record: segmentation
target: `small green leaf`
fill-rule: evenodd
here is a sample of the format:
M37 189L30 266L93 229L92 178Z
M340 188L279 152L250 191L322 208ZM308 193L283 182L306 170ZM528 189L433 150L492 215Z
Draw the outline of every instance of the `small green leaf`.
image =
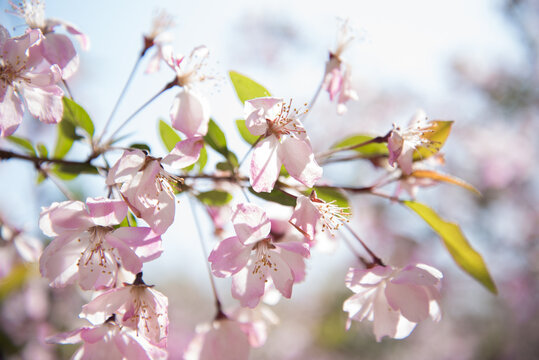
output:
M40 184L46 179L45 175L41 172L38 172L37 175L36 180L36 184Z
M210 119L208 126L208 131L204 138L205 142L211 147L218 152L222 154L226 157L227 153L228 153L227 144L225 136L223 132L215 122L213 119Z
M431 132L425 133L424 137L430 140L431 144L428 148L424 147L418 147L413 156L414 160L419 160L427 158L439 152L441 148L445 143L448 137L452 127L453 121L439 121L431 121Z
M78 175L83 174L98 174L97 168L94 166L89 164L71 165L59 164L55 164L51 170L57 177L63 180L69 181L75 179Z
M181 139L181 138L173 128L160 118L158 128L161 139L167 151L170 152Z
M321 186L318 186L313 188L316 192L318 198L324 200L325 202L329 202L334 201L334 204L342 208L350 208L348 200L342 191L338 190L334 188ZM310 190L305 192L305 196L309 196L311 191Z
M149 153L151 153L151 149L150 148L147 144L141 143L136 143L129 145L129 148L137 149L141 150L146 151Z
M389 152L386 144L382 143L372 143L370 144L353 149L353 150L365 155L372 156L387 155ZM374 137L369 135L361 134L349 136L342 140L332 146L333 149L358 145L373 139Z
M37 143L36 147L38 153L41 158L47 158L48 156L48 150L44 144L42 143Z
M205 142L212 148L219 153L223 155L229 164L231 168L235 168L239 166L239 163L236 155L227 148L226 138L223 132L214 121L210 118L208 129L208 133L204 137Z
M62 123L67 121L74 125L74 126L82 128L89 136L90 140L94 133L94 125L90 117L83 107L67 97L63 97L64 113L63 111Z
M218 162L216 165L216 169L221 171L225 171L234 172L234 167L228 162Z
M200 173L202 173L207 163L208 157L206 147L205 149L205 146L201 149L199 158L196 164L197 164L198 168Z
M62 128L62 126L58 126L57 135L57 139L53 155L53 158L61 159L68 153L71 148L73 144L73 139L65 135L64 131Z
M494 294L497 294L496 286L489 273L485 263L480 254L473 249L461 230L458 225L446 221L442 219L430 208L423 204L412 201L403 201L405 205L414 211L428 223L431 227L442 239L444 244L455 261L462 269L478 281Z
M254 98L271 96L269 91L264 87L246 76L234 71L229 71L229 75L238 97L242 104L246 101Z
M239 120L236 120L236 125L239 132L242 138L248 143L252 145L256 142L259 137L251 134L245 124L245 120L241 119L237 119Z
M249 191L256 196L265 200L275 202L286 206L290 206L295 207L296 203L296 198L288 195L275 188L270 192L262 192L258 193L251 187L249 187Z
M226 204L232 200L232 195L227 192L219 190L213 190L209 191L200 193L196 196L200 201L206 205L211 206L222 206Z
M36 152L33 145L32 144L29 140L21 137L13 136L10 136L6 137L7 140L25 150L30 155L36 155Z

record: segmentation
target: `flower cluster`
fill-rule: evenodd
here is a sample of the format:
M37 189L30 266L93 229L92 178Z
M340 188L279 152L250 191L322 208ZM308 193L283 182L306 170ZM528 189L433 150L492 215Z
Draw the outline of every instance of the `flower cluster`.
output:
M175 75L159 94L177 86L181 88L172 101L169 113L170 123L160 122L160 135L169 153L159 157L142 143L123 148L113 136L106 142L93 138L93 124L80 105L66 116L62 111L75 100L62 99L66 82L78 68L79 58L69 37L54 31L59 26L79 40L83 48L88 48L88 38L75 27L65 21L45 19L43 3L38 0L11 3L12 12L24 19L29 27L22 36L13 37L0 25L0 136L11 136L22 121L25 105L31 115L48 124L70 117L74 129L68 141L78 141L77 128L85 130L92 151L85 161L70 161L57 153L49 157L42 144L30 145L31 155L2 152L2 159L17 158L32 162L43 177L58 180L66 167L99 174L109 197L87 197L85 202L72 197L42 208L38 227L51 241L43 250L13 228L1 223L0 279L8 276L15 266L14 255L26 261L39 261L39 271L53 289L73 285L94 293L78 315L91 325L48 338L52 343L82 343L73 358L163 359L176 354L169 353L168 297L143 281L143 266L163 253L162 238L175 222L178 194L185 193L205 206L218 237L233 228L233 232L216 243L207 258L217 312L195 330L182 355L185 359L248 359L250 349L265 344L268 326L277 323L276 317L266 305L273 305L282 297L291 298L295 284L305 281L311 251L335 246L342 226L359 242L348 246L365 268L350 268L344 284L355 293L342 304L348 315L348 329L353 321L371 320L377 342L386 336L397 339L407 337L419 322L429 317L436 321L441 320L440 297L442 273L430 266L415 263L400 269L384 263L352 229L358 225L350 222L351 206L345 192L370 194L410 205L397 195L402 187L413 197L418 187L445 181L464 186L465 182L434 172L416 171L424 156L440 163L439 150L447 135L437 133L442 122L427 123L423 112L416 113L407 129L394 126L385 136L374 137L363 135L348 137L323 153L315 154L303 120L308 110L302 111L280 97L261 96L263 87L246 78L233 84L243 102L244 120L237 121L242 136L251 143L252 155L246 172L215 120L210 121L210 103L201 90L201 84L211 78L203 68L210 52L206 46L195 47L188 56L178 56L169 43L172 18L161 12L146 35L139 60L152 48L156 48L146 72L155 73L163 60ZM337 153L356 149L352 159L365 158L385 170L384 180L365 187L333 186L323 179L323 165ZM330 52L320 90L324 88L337 103L337 114L344 114L348 100L359 98L352 86L350 66L342 56L354 37L347 21L340 29L337 48ZM240 304L234 311L224 311L213 277L231 279L231 300ZM214 173L208 171L206 145L225 158L216 163ZM394 196L379 191L382 186L399 181L398 190ZM280 203L279 216L271 216L271 205L259 205L262 199ZM246 202L238 202L233 195L240 187ZM114 163L108 156L118 150ZM241 90L242 81L250 85Z

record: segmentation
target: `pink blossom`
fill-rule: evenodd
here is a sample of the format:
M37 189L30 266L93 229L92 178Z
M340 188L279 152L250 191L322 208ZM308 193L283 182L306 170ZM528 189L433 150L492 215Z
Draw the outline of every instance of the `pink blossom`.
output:
M159 70L161 61L166 59L166 54L169 54L168 43L172 42L173 38L172 33L166 31L174 25L174 21L171 15L164 10L160 10L154 17L152 21L152 26L150 32L144 36L144 48L141 55L143 56L146 52L146 51L152 47L156 48L154 55L151 58L146 69L146 73L152 73Z
M0 219L0 280L9 274L15 265L26 262L36 262L41 254L43 246L40 240L25 233L23 231L9 226Z
M441 317L440 304L440 281L442 274L435 268L422 264L411 264L402 269L377 265L369 269L360 269L350 268L346 278L346 286L356 294L346 300L343 305L343 310L349 313L348 328L352 320L362 321L366 319L374 322L374 333L378 342L385 336L400 339L407 337L418 323L430 316L435 321L439 321Z
M263 346L267 339L268 326L278 324L279 320L273 311L268 306L260 305L253 309L242 307L238 307L227 316L229 319L238 321L243 332L247 334L250 346L256 348Z
M303 196L298 196L296 206L289 222L296 227L299 231L311 241L314 241L316 232L320 230L323 231L327 230L333 235L333 231L338 229L343 222L347 221L350 215L349 208L342 208L334 204L334 201L328 203L316 197L316 193L314 190L309 197Z
M408 175L412 174L413 155L416 149L421 146L428 147L432 144L431 140L425 137L425 134L432 132L431 125L426 122L426 115L423 110L418 110L412 118L410 122L409 127L403 130L394 124L387 144L389 152L389 164L393 166L396 162L404 174Z
M60 203L54 203L49 207L42 210L39 223L41 229L46 236L55 237L45 249L40 259L40 269L42 276L47 278L51 281L50 285L54 287L61 287L77 281L84 290L108 288L116 284L119 266L133 274L139 273L142 267L142 263L157 258L162 252L160 237L149 228L141 227L121 227L116 229L112 226L119 224L125 217L127 213L127 205L121 200L112 200L101 198L88 198L85 204L79 201L67 201Z
M176 73L175 85L181 86L183 90L176 96L170 110L171 121L174 128L182 132L189 138L199 136L203 136L207 134L210 114L209 105L206 99L199 94L197 88L199 83L209 78L200 71L209 53L208 49L204 45L194 48L189 57L181 56L176 56L170 51L164 56L167 63Z
M106 182L108 186L120 185L119 189L122 195L135 215L145 220L155 232L161 234L165 232L172 223L175 215L176 198L171 183L176 186L182 181L178 177L171 175L163 169L161 163L168 164L175 168L185 167L195 162L198 158L203 143L200 137L179 142L169 155L162 159L148 156L140 150L127 150L109 171Z
M249 352L250 348L247 336L241 328L241 324L235 321L226 318L214 320L211 324L205 324L197 327L197 334L190 343L184 355L184 360L247 360L249 356Z
M135 330L137 335L145 338L153 344L162 348L166 348L166 343L169 323L168 318L168 300L166 296L141 282L136 282L132 285L126 284L124 287L111 289L103 293L84 306L80 315L81 318L85 318L95 325L103 323L111 316L115 314L118 323Z
M145 360L166 359L168 354L164 349L152 344L143 337L137 335L135 331L131 330L116 323L113 316L104 323L100 325L87 327L83 327L73 331L59 334L48 339L48 343L73 344L83 342L83 344L73 356L73 359L135 359Z
M266 282L271 279L281 294L287 298L291 297L293 283L303 280L304 273L304 259L310 256L308 245L302 242L286 241L274 239L270 235L271 224L262 208L252 204L238 204L235 210L232 220L237 235L223 240L213 249L209 257L214 275L221 277L232 276L232 296L240 301L241 305L253 308L258 304L265 291Z
M328 91L331 101L337 98L337 112L340 116L347 111L346 102L349 100L358 100L358 95L351 85L351 72L350 65L343 60L342 55L351 42L354 38L353 30L347 21L344 21L340 28L337 39L337 45L335 51L331 51L329 59L326 64L325 76L322 86L324 90Z
M271 192L278 177L283 164L291 176L308 187L312 187L322 175L322 168L316 163L309 139L303 126L298 117L297 111L284 103L282 99L266 97L246 101L244 111L246 119L246 124L250 132L255 136L265 136L254 149L250 169L250 181L254 190L258 192Z
M61 69L56 65L49 65L43 58L41 45L43 40L43 36L40 30L29 30L22 36L10 38L9 33L4 27L0 25L0 133L2 137L11 135L17 128L22 121L24 112L23 107L23 102L33 116L46 123L57 123L61 120L63 112L62 96L63 92L57 84L61 79Z
M58 65L62 72L62 78L67 79L75 73L79 65L79 57L70 39L66 36L62 34L58 34L54 32L56 27L61 26L78 40L85 51L89 48L89 40L86 35L70 23L56 19L45 19L45 4L43 0L24 0L20 1L16 4L10 0L9 2L15 15L22 17L31 29L40 29L44 37L41 48L43 56L49 63Z

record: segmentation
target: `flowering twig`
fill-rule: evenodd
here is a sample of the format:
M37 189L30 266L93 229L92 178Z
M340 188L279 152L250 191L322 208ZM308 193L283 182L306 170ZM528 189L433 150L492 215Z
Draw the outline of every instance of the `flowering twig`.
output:
M14 158L33 162L37 168L42 164L47 163L54 163L69 166L73 166L90 165L94 166L99 170L105 170L105 168L103 167L92 165L89 160L83 161L71 161L62 159L52 158L43 158L35 156L20 154L5 150L0 149L0 159L5 160Z

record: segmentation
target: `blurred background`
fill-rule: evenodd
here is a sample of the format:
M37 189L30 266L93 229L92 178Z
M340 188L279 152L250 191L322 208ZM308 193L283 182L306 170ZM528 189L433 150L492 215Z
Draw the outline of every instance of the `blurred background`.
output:
M269 2L237 1L220 2L136 1L94 2L76 1L47 1L46 16L65 20L77 25L91 40L90 52L80 52L80 70L68 81L73 98L87 110L100 133L142 48L142 35L150 30L152 17L162 8L175 17L174 46L177 53L189 54L193 47L204 44L211 50L206 69L215 79L203 89L210 99L212 116L225 132L229 145L239 156L248 150L233 123L244 114L228 78L228 70L236 70L265 85L275 97L292 98L297 105L311 100L322 78L329 50L335 48L339 19L348 18L357 28L357 37L343 56L352 68L352 82L360 101L348 103L348 113L339 117L326 92L321 94L306 122L315 152L324 151L341 138L355 133L386 134L393 123L405 125L418 107L425 110L430 119L456 120L444 149L446 164L443 171L464 179L481 191L482 197L448 184L419 190L418 200L435 209L443 218L458 223L476 250L482 254L500 291L495 297L456 266L437 237L418 216L398 205L365 195L350 196L353 228L381 258L396 266L415 261L433 265L444 273L441 323L421 322L407 339L375 341L371 322L357 323L346 333L342 302L352 294L343 284L348 267L359 265L344 243L339 242L331 253L314 250L307 266L307 281L295 285L292 300L282 299L273 309L281 324L270 328L267 344L251 351L251 359L539 359L539 246L539 188L537 163L539 120L538 66L539 2L530 0L430 1L426 0L394 1ZM44 337L86 324L75 318L90 295L74 287L51 291L44 280L26 267L8 266L15 256L4 248L0 253L0 262L25 276L0 278L0 359L66 359L76 346L56 347L44 344ZM175 223L163 237L165 250L160 258L144 266L144 279L170 298L170 359L180 358L197 325L211 320L215 312L208 276L193 219L193 211L204 226L204 241L209 249L218 241L203 209L190 207L186 196L180 196ZM33 165L13 160L0 162L0 213L2 222L44 242L36 223L42 206L66 199L49 180L37 185ZM170 90L151 103L124 129L125 143L146 142L157 157L166 154L157 132L157 119L169 120L169 109L177 90ZM145 59L116 115L113 129L175 76L165 65L157 74L144 74ZM324 178L337 185L368 186L383 173L369 163L360 161L324 166ZM15 135L37 139L53 149L56 129L27 118ZM81 176L65 184L81 198L104 195L104 180L98 177ZM24 20L3 11L10 5L1 0L0 22L14 35L25 31ZM225 306L234 306L228 280L217 279L218 291ZM69 159L84 159L90 151L82 146L70 150ZM269 213L284 212L267 205ZM1 140L2 149L12 146Z

